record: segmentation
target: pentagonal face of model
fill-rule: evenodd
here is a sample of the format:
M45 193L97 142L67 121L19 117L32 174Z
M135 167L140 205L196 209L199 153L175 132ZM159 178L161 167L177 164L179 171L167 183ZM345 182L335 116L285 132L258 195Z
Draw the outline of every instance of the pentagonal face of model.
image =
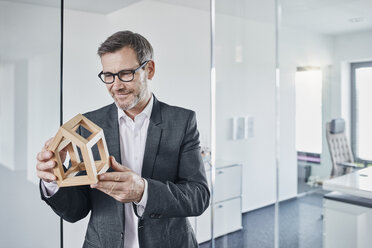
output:
M57 182L59 187L84 185L93 184L98 182L97 175L106 172L109 167L109 158L107 146L103 132L103 130L81 114L80 113L62 126L60 128L48 148L50 151L54 152L54 159L57 165L54 169L54 173L57 178ZM66 172L60 154L62 150L68 153L70 157L70 166ZM77 131L80 126L88 130L91 134L88 138L82 137ZM100 161L95 161L93 157L92 148L97 144L100 157ZM78 175L78 173L85 170L87 175ZM81 156L83 161L80 160L78 149L80 149Z

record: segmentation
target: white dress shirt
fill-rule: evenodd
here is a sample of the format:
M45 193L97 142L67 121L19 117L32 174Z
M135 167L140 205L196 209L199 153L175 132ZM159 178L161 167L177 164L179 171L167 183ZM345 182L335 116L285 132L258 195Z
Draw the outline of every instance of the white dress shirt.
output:
M124 111L118 108L118 115L120 139L121 163L133 170L136 174L141 175L148 128L153 105L153 98L151 95L151 99L143 111L139 114L135 116L134 120L127 116ZM134 212L132 203L125 203L125 231L124 248L139 248L138 231L138 218ZM137 212L141 217L146 206L148 196L147 183L145 179L145 190L141 201L137 205Z
M135 172L136 174L141 175L148 128L154 100L152 95L150 101L141 113L135 116L134 120L127 116L125 112L118 107L118 119L120 138L121 164L125 165ZM125 211L125 229L124 248L139 248L138 231L138 218L134 212L132 203L124 203ZM59 188L55 181L50 183L42 181L41 186L44 196L49 197L53 196L57 192ZM147 181L145 180L145 187L141 202L136 202L138 215L142 216L146 206L148 197Z

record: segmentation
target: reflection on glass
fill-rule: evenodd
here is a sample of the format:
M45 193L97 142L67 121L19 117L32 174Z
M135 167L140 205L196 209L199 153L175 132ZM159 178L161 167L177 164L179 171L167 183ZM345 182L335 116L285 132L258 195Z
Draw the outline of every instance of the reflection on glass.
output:
M24 1L0 1L0 131L0 192L2 207L0 229L1 234L0 247L58 247L59 241L59 220L40 200L38 184L39 180L36 176L36 154L44 146L44 141L52 136L59 126L59 1L48 1L51 7L41 5L41 1L29 1L22 3Z

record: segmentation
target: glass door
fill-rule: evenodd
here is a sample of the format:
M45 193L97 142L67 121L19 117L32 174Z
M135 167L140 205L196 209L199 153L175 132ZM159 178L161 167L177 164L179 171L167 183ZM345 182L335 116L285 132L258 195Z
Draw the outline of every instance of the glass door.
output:
M330 208L325 198L329 192L323 189L324 182L351 171L340 169L340 173L334 173L337 164L331 156L330 140L326 138L336 134L345 136L345 147L354 147L354 157L357 149L356 143L352 143L355 127L367 125L368 119L359 118L359 124L353 117L357 110L365 109L368 104L364 101L363 94L368 94L365 87L362 92L351 83L353 63L369 61L372 55L368 48L371 40L371 24L368 20L370 4L364 1L314 1L310 2L300 1L282 0L278 2L281 11L279 27L280 107L280 179L279 188L281 199L279 210L279 239L280 247L344 247L348 244L357 248L357 243L352 234L356 229L352 224L358 217L352 213L356 207L345 207L339 208L337 204ZM352 104L355 99L361 99L357 108ZM363 168L365 161L356 161L358 166ZM367 131L362 137L370 137ZM339 146L339 152L343 153L343 147ZM369 83L372 78L367 75ZM364 228L358 231L363 233Z
M60 242L59 233L59 219L40 198L39 181L36 175L36 155L43 147L45 141L54 135L59 126L60 107L59 94L60 59L59 55L60 47L60 1L52 0L45 4L38 1L0 1L0 162L0 171L1 219L0 230L1 234L0 247L58 247Z
M106 87L97 76L102 69L101 61L97 53L98 46L108 37L118 31L129 30L142 35L150 42L154 50L155 74L152 80L147 83L157 99L170 105L183 107L195 111L200 138L200 144L203 149L208 150L210 146L210 93L209 89L210 81L209 75L210 49L209 22L209 4L207 0L200 3L189 4L178 1L120 1L105 1L104 6L100 4L84 5L82 1L71 0L65 2L65 45L64 72L65 80L63 93L64 97L64 120L67 121L77 114L95 110L114 102ZM64 238L66 247L81 247L86 233L89 217L89 216L75 223L64 222ZM201 222L194 217L189 217L189 223L194 229L198 240L203 238L203 228L210 226L211 220L207 215ZM208 163L205 168L210 171Z
M215 173L214 196L212 208L214 243L204 239L201 247L274 247L275 237L276 168L275 151L275 129L276 125L275 112L276 101L275 94L275 1L258 2L246 1L229 1L215 0L215 7L215 30L215 55L215 135L215 156L216 160L214 166Z

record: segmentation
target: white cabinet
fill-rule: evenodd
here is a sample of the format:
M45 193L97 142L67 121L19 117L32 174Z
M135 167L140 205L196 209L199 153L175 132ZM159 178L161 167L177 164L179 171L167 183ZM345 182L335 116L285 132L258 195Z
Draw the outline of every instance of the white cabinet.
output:
M372 230L372 208L333 200L324 199L324 207L323 236L323 247L326 248L370 248L372 243L372 238L370 230Z
M214 233L215 237L221 236L231 232L236 231L242 228L241 200L240 196L239 198L235 198L230 200L220 202L214 204Z
M218 168L216 169L215 180L214 202L218 202L241 196L241 187L242 189L241 182L241 166L239 165L234 165L236 166L232 166L223 168Z
M241 197L242 187L242 165L237 163L231 164L226 163L224 164L218 164L217 162L215 173L214 195L212 196L214 200L213 208L214 212L213 221L214 219L214 238L242 229L242 201ZM192 224L193 226L199 243L207 241L211 239L211 206L200 216L189 221L196 221ZM209 185L211 185L211 169L206 168L207 177Z

